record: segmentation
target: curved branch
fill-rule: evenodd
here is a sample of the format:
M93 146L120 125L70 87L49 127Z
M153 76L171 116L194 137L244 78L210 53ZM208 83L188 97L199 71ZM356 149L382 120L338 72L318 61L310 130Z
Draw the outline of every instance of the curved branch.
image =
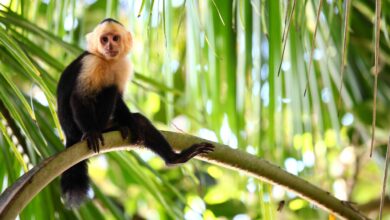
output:
M378 214L380 206L381 198L376 198L366 203L358 205L358 209L362 212L367 213L371 213L373 212ZM385 196L384 198L384 202L383 206L384 210L383 211L388 213L389 211L390 213L390 196Z
M245 152L233 149L225 145L214 143L215 147L215 151L207 155L201 156L197 156L198 159L229 168L233 170L242 171L263 181L273 184L277 184L301 196L311 202L343 219L369 219L362 214L347 203L339 200L327 192L298 177L291 174L263 159L258 158ZM54 179L67 169L79 162L97 154L88 149L85 142L81 142L53 156L46 159L21 177L0 196L0 219L15 219L22 209L31 201L33 197ZM170 144L177 150L181 150L195 143L204 142L204 139L184 134L164 131L162 132ZM130 146L128 142L123 140L118 132L109 132L104 135L106 145L100 148L102 153L111 151L128 150L136 146Z

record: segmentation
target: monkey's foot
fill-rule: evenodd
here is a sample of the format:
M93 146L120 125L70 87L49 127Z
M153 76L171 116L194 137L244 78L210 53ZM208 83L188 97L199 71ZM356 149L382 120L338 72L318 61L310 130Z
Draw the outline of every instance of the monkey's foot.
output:
M119 132L120 130L121 136L124 140L128 138L129 136L130 135L130 142L133 144L141 144L142 142L142 137L141 139L138 133L138 130L135 128L130 127L126 126L122 126L118 128ZM131 136L130 134L131 133Z
M93 131L88 132L84 133L81 139L82 140L84 141L85 139L87 142L87 144L88 148L92 150L96 153L96 152L99 153L99 139L102 145L104 145L104 139L101 132Z
M204 143L195 144L190 147L189 148L184 150L174 158L172 160L168 161L167 160L167 165L173 165L187 162L189 160L197 155L202 154L207 154L213 152L215 147L211 144L206 142L202 142Z
M127 139L129 135L130 131L130 129L126 126L120 126L118 130L120 131L122 139Z

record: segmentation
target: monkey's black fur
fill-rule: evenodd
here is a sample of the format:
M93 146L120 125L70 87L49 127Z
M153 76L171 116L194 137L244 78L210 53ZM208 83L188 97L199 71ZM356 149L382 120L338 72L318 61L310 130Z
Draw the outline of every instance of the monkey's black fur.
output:
M101 24L107 22L114 22L123 26L120 22L114 19L110 18L107 18L103 20L99 23Z
M162 135L152 124L147 118L138 113L131 113L123 101L122 96L116 85L111 85L103 88L99 88L94 94L83 94L76 89L83 64L83 59L87 56L96 56L88 52L84 52L65 69L60 78L57 89L58 113L59 120L66 137L66 147L69 147L82 140L86 140L89 148L96 152L99 152L99 142L104 145L102 132L114 130L119 130L123 138L127 138L130 130L131 134L131 142L142 144L156 153L163 158L168 165L183 163L195 156L202 153L208 153L212 151L214 147L210 144L206 143L195 144L180 153L175 153L172 148ZM64 172L61 179L61 186L66 205L71 208L79 206L86 197L89 187L89 183L88 170L86 161L82 161Z

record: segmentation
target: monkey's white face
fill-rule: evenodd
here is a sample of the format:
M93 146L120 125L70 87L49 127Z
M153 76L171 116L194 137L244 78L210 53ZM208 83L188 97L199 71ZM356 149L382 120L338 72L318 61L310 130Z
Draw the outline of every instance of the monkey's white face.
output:
M131 34L120 25L112 22L106 22L101 24L95 28L93 32L87 35L87 43L88 51L92 53L96 54L102 57L107 60L114 60L125 56L129 53L132 46L132 38Z
M100 36L100 48L99 52L100 52L108 59L113 59L120 54L121 50L121 43L122 45L121 39L121 35L117 33L107 33Z

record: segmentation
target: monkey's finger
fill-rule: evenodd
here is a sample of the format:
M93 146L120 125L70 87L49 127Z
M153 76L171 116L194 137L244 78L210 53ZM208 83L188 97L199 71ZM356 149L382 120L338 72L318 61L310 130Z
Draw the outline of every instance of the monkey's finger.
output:
M94 139L95 143L95 153L99 153L99 139L97 138Z
M90 147L89 147L92 151L96 151L94 149L94 143L93 139L89 138L87 140L89 144Z
M87 145L89 149L92 149L92 147L91 143L89 139L86 139Z
M95 153L99 153L99 146L98 142L95 142L94 151Z
M97 149L96 145L97 147L97 139L93 137L91 137L92 146L92 150L96 153L97 152L96 147Z
M100 140L102 145L105 145L104 139L102 134L100 134L99 137Z
M97 139L96 142L96 152L99 153L100 152L99 139ZM102 144L103 146L103 143Z

